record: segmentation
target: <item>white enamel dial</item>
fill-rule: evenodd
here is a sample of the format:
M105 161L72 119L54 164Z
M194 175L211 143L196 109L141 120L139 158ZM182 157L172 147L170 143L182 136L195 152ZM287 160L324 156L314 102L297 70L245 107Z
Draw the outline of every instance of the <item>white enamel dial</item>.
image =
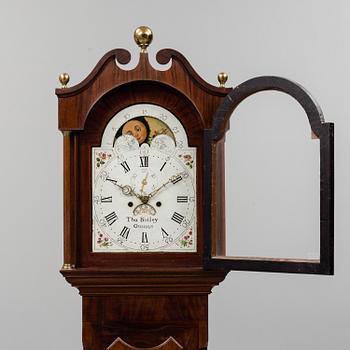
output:
M181 125L173 114L164 115L166 110L161 109L162 117L147 114L143 117L138 117L139 110L152 109L159 111L161 107L149 105L134 105L118 113L110 122L106 129L110 142L93 149L93 186L92 190L93 202L93 252L193 252L197 251L196 232L196 148L187 146L187 135L181 129L180 140L176 136L176 126ZM119 118L127 113L136 117L121 122ZM164 121L171 122L172 130ZM142 123L148 124L146 129Z

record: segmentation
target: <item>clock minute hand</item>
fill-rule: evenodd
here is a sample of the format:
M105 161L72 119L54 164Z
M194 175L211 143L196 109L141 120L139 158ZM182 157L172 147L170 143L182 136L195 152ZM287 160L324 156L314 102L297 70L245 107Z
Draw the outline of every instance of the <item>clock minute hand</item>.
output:
M172 181L170 179L158 188L150 193L148 196L150 198L151 198L157 193L164 187L169 183Z
M169 180L163 184L158 188L150 193L148 196L148 198L151 198L155 196L153 195L155 195L163 188L168 184L171 182L175 181L176 179L184 173L182 172L169 178ZM177 182L173 182L175 183Z

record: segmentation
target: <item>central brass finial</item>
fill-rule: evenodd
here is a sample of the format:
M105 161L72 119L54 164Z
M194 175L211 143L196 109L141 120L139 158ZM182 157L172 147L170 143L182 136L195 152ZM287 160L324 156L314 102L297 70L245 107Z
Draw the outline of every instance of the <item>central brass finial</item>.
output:
M149 27L145 26L141 26L137 28L134 33L134 39L137 45L141 48L141 52L146 52L147 47L150 45L153 39L153 33L151 29Z

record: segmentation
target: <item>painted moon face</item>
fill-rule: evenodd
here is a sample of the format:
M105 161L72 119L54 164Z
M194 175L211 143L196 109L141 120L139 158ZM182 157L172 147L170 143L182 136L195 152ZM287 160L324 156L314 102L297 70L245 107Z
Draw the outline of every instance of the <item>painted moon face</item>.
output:
M125 123L122 130L122 134L125 135L132 135L137 140L139 144L141 144L146 141L148 134L147 128L145 124L140 120L134 119Z

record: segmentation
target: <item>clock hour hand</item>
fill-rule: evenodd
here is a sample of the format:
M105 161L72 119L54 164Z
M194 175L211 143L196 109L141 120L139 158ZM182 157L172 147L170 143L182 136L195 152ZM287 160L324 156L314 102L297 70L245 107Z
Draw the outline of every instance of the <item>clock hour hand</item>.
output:
M144 187L147 185L148 171L145 177L141 182L141 194L145 193L144 192Z
M133 188L129 185L124 185L124 186L119 184L118 181L110 178L107 178L106 181L109 181L120 188L121 188L123 194L126 195L133 195L139 198L143 197L134 192Z

